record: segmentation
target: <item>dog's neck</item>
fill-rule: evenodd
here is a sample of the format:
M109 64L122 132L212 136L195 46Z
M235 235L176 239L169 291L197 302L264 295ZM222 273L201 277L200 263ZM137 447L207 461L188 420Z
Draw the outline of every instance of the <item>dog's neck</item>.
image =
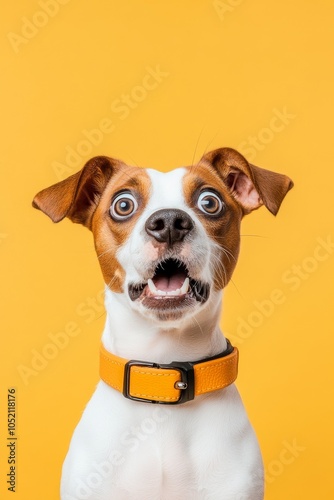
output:
M219 327L219 321L221 309L221 292L217 292L210 298L210 302L197 315L173 324L156 324L132 310L127 299L124 294L114 293L106 288L105 304L107 315L105 327L102 338L103 345L110 352L124 358L163 363L168 363L174 361L193 361L216 355L226 349L226 341Z

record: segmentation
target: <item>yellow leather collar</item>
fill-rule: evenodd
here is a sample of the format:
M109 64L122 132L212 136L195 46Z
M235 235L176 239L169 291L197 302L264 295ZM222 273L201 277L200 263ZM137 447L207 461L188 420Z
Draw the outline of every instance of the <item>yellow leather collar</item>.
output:
M177 404L183 403L192 399L196 396L224 388L236 381L238 369L238 349L234 347L228 342L228 348L225 352L211 358L193 362L173 362L169 364L159 364L134 360L128 361L107 351L101 343L100 353L100 376L103 381L113 388L123 393L125 397L133 400L152 403Z

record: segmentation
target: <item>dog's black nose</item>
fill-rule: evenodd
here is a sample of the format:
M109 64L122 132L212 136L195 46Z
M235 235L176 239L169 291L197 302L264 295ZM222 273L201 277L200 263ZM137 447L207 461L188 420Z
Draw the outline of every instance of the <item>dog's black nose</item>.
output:
M157 241L166 243L170 246L177 242L182 241L187 234L193 229L194 225L193 221L187 213L181 210L175 209L163 209L155 212L146 220L145 229L149 235L154 237Z

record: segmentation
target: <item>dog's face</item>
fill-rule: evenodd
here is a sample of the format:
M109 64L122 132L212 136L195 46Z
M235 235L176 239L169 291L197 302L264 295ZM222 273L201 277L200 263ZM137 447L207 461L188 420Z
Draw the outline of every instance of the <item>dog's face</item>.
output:
M104 157L96 157L89 161L81 171L65 180L38 193L34 200L34 207L42 209L55 223L67 216L73 221L82 223L92 230L98 257L106 284L112 292L125 294L130 307L155 321L166 322L182 319L209 304L212 294L224 288L230 279L237 261L240 239L240 221L244 215L264 204L275 215L285 195L293 185L289 178L248 164L244 157L232 149L224 148L206 154L197 165L180 168L164 173L154 170L128 166L117 160Z
M192 314L209 300L211 289L222 289L229 280L236 262L239 246L239 227L242 211L218 176L211 173L203 166L188 168L179 168L166 173L123 166L108 184L102 195L92 221L95 244L105 281L111 290L124 293L128 296L131 306L143 314L165 320L175 320L188 314Z

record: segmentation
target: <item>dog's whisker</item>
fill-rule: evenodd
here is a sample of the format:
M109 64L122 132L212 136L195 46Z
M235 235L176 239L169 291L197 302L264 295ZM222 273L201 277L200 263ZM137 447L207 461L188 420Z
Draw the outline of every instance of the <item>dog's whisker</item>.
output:
M223 284L223 287L225 287L227 283L227 275L226 270L224 265L222 264L223 265L219 268L221 269L220 277Z
M225 247L223 247L217 246L217 249L220 254L222 252L227 258L230 263L231 259L235 261L235 263L237 259L236 258L231 251L230 251ZM214 260L215 258L217 262L221 262L221 256L218 256L213 253L212 252L212 257Z
M231 277L230 281L231 283L234 287L238 294L241 298L243 300L245 300L245 298L240 291L233 279Z
M141 168L135 160L130 156L129 157L129 158L137 168Z
M117 278L118 277L114 276L107 285L108 288L111 289L110 287L112 286L117 279Z
M98 320L101 319L101 318L106 316L106 311L105 310L94 320Z
M269 238L266 236L254 234L240 234L240 237L255 237L267 239Z
M206 154L208 149L213 142L216 138L220 132L219 129L212 138L207 144L203 153L203 157Z
M191 318L192 320L196 325L200 331L201 335L204 336L204 332L199 322L195 316L194 316Z
M231 260L230 255L227 251L222 248L222 252L226 257L229 263Z
M222 245L218 244L216 244L215 248L218 254L222 251L229 254L232 258L234 260L236 260L236 258L234 254L233 254L231 250L230 250L226 247Z
M225 267L220 259L219 261L217 257L218 256L213 255L214 259L215 257L217 261L216 263L213 258L212 263L212 275L217 277L221 283L225 286L227 282L227 275Z
M195 157L196 155L199 142L204 130L205 126L203 126L201 130L196 143L194 152L191 165L195 164L194 163Z
M98 255L97 256L98 260L99 259L103 256L107 254L107 253L114 252L115 250L114 248L110 248L100 254Z

